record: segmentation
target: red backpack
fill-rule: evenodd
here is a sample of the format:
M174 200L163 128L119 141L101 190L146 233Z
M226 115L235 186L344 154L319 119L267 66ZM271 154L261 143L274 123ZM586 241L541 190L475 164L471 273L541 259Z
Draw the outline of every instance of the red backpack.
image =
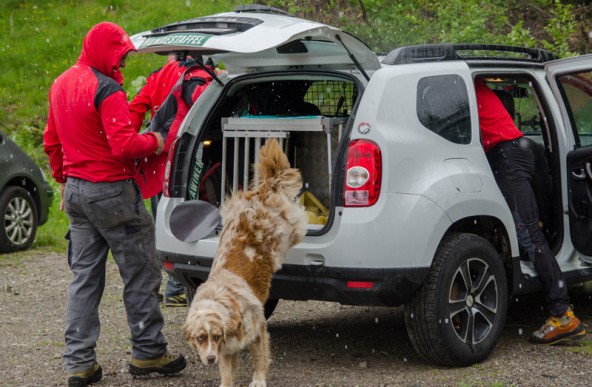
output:
M162 192L165 168L171 144L176 137L180 126L191 107L211 82L213 78L209 71L205 70L203 65L193 62L186 69L172 89L170 93L154 116L147 131L160 132L164 139L164 149L158 156L154 155L138 161L136 181L145 200Z

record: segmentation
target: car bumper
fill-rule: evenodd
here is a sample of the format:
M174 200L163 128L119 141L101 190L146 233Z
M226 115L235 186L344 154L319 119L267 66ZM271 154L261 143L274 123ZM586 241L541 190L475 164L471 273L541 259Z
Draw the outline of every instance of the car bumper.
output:
M293 300L313 300L330 301L348 305L371 306L398 306L405 303L413 296L424 281L429 271L429 267L421 268L392 268L368 269L296 265L284 264L281 270L275 273L273 277L270 298ZM208 258L199 258L159 251L157 254L166 271L186 287L194 289L208 278L212 260Z
M38 224L40 226L44 224L48 221L49 212L52 202L54 193L51 187L47 185L40 190L40 201L39 220Z

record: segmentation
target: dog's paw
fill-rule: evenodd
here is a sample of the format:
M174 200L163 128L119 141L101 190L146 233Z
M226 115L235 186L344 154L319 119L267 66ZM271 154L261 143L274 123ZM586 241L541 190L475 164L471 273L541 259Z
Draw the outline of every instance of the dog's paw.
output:
M264 381L254 380L250 383L249 387L266 387L266 382Z

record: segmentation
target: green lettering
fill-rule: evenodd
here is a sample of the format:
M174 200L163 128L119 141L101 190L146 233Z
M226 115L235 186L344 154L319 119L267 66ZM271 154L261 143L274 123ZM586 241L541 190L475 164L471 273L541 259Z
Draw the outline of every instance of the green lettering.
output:
M139 48L144 48L152 46L165 45L179 45L197 47L201 47L212 35L196 33L176 33L164 36L149 37L141 44Z

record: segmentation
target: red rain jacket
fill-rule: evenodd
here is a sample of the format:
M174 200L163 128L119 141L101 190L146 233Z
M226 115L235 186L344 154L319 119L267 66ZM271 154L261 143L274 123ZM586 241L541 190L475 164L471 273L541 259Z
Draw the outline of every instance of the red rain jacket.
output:
M132 118L132 126L139 131L144 121L145 113L150 109L151 119L156 113L169 94L173 87L185 71L185 61L178 61L171 57L167 64L152 73L147 77L145 85L142 88L129 104L130 111Z
M149 198L162 192L164 180L165 168L171 145L176 137L180 126L192 105L209 85L213 79L209 72L192 62L181 63L181 73L169 88L170 94L163 100L150 125L149 130L155 132L160 132L165 140L162 153L157 156L151 156L140 160L136 181L141 191L143 198ZM148 88L154 93L151 100L156 102L162 91L155 91L169 85L172 75L170 71L160 79L167 79L167 83L158 83ZM172 67L169 62L161 71ZM135 109L139 109L137 104ZM178 67L177 63L173 64Z
M120 62L128 52L136 50L125 31L114 23L104 22L94 26L85 37L81 54L75 64L56 79L50 89L48 121L44 133L44 148L49 157L52 175L58 183L62 183L70 176L94 182L105 182L122 180L136 177L136 159L145 157L154 153L158 145L156 136L151 133L140 135L133 129L126 95L122 87L124 77L119 70Z
M523 135L521 131L516 127L512 118L499 98L482 80L477 80L475 84L478 107L478 114L483 147L486 152L501 142L516 139Z

